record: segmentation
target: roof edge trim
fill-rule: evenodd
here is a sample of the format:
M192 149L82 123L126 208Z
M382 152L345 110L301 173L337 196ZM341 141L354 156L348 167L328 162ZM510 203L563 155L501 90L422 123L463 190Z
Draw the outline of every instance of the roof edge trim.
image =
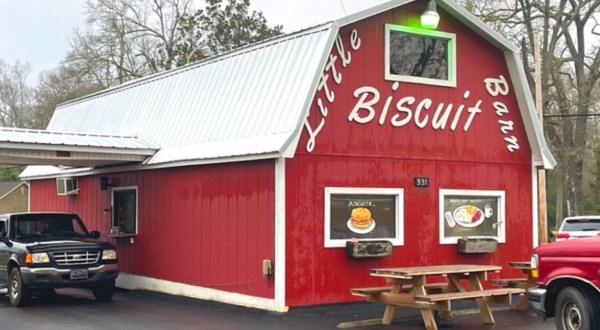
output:
M516 53L509 51L505 51L505 57L514 90L517 100L524 123L530 146L534 155L536 161L542 161L544 169L552 169L558 164L549 149L546 143L541 123L538 117L534 102L521 60Z
M206 165L261 160L265 160L281 158L281 155L277 152L273 153L247 156L240 156L225 158L219 158L196 160L180 161L156 164L149 164L122 166L118 166L107 168L95 168L91 167L85 168L73 168L62 171L49 174L33 175L23 175L23 171L19 177L22 180L35 180L54 179L58 177L79 177L93 175L130 171L151 170L177 167L201 165Z
M324 47L324 51L321 56L320 62L317 70L314 74L309 94L307 93L303 106L304 111L301 111L299 116L296 120L296 126L282 146L278 153L284 157L291 158L295 154L304 126L304 122L310 111L314 99L317 92L319 82L325 68L339 31L339 28L336 22L331 22L329 29L330 34L327 39L326 45Z

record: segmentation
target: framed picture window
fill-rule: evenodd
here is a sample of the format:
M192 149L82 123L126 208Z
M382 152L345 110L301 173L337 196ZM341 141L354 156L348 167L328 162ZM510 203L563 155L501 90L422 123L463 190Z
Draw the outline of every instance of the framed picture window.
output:
M119 187L112 189L112 194L113 218L112 225L114 233L131 234L137 234L138 215L137 208L138 210L137 187Z
M490 238L495 239L500 243L505 243L505 191L475 190L463 190L441 189L439 194L440 206L439 204L440 244L456 244L459 238L463 237L474 238Z
M325 232L324 243L325 247L345 247L347 241L355 238L361 240L388 240L394 245L403 245L403 228L404 224L403 201L403 189L397 188L349 188L327 187L325 191Z
M450 87L456 87L456 34L396 25L386 24L385 31L385 80L398 81Z

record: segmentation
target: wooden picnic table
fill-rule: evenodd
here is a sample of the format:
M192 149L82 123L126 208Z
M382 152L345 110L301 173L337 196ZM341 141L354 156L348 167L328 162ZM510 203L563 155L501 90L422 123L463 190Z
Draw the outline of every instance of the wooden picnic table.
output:
M427 329L437 329L433 311L439 309L441 318L447 318L451 310L451 302L455 300L468 299L476 299L479 310L485 324L494 324L494 319L487 301L506 303L510 303L512 294L524 294L526 290L518 288L484 289L481 281L487 280L487 272L497 272L501 271L501 266L489 265L438 265L432 266L385 268L371 269L370 276L383 277L391 285L387 287L350 289L353 294L364 297L369 301L382 303L386 305L381 323L387 325L391 324L396 306L410 307L419 309ZM448 280L443 290L434 291L426 281L428 276L446 276ZM468 280L471 285L467 288L462 284L460 280ZM439 285L432 286L439 289Z
M508 264L513 268L517 269L521 269L526 276L512 283L509 282L505 287L526 289L531 287L535 285L534 279L531 275L531 261L509 261ZM519 305L518 308L523 311L529 309L529 298L527 298L527 295L523 295L519 301Z

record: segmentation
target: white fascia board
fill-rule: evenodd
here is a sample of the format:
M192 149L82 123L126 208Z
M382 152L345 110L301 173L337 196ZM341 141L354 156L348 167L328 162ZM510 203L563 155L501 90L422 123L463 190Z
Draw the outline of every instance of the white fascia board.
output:
M279 153L264 153L266 154L251 155L235 157L208 159L192 160L157 164L153 165L145 164L138 165L118 166L106 168L92 168L94 167L61 169L53 166L44 166L44 168L36 171L34 167L29 171L30 165L18 176L23 180L34 180L53 179L59 177L78 177L111 173L137 171L159 169L179 167L216 164L240 162L259 160L274 159L282 157Z
M275 230L274 245L275 249L274 254L274 293L275 309L281 311L287 311L286 298L286 197L286 169L286 158L279 158L275 160L275 169L274 173L275 179L275 185L274 189L275 193Z
M532 223L532 248L536 248L539 244L539 222L538 224L539 216L539 198L538 193L539 195L538 182L539 181L538 170L535 168L531 168L532 173L531 178L532 176Z
M319 82L328 60L339 30L338 26L333 22L325 26L329 31L329 35L325 44L318 67L313 76L311 84L310 91L306 96L304 100L303 111L301 111L298 118L296 118L296 126L294 130L283 144L279 152L284 157L289 158L293 158L294 155L297 148L300 137L304 128L304 120L309 113L313 101L317 91Z
M544 135L527 80L523 66L521 61L517 54L511 51L505 51L505 57L507 64L513 87L524 124L529 142L531 148L534 156L534 164L540 164L546 169L553 169L557 164L546 143Z
M128 148L108 147L96 146L98 147L77 145L53 144L29 143L8 142L0 143L0 149L30 150L57 151L82 152L108 153L117 154L126 154L150 156L156 153L157 149L146 149Z

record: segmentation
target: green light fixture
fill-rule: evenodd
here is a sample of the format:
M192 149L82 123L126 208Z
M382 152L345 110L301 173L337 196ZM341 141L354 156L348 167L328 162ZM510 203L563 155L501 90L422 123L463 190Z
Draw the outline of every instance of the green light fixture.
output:
M440 18L439 14L437 13L436 4L435 0L430 0L428 4L427 9L421 16L421 24L422 28L429 29L436 29L438 25Z

